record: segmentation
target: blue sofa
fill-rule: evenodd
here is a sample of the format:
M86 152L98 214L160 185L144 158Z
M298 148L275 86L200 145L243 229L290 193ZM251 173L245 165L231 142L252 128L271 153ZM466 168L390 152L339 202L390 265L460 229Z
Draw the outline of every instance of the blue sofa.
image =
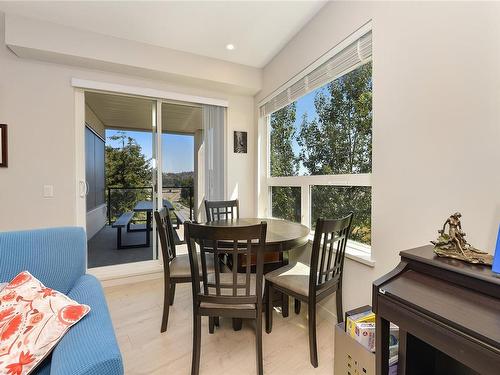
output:
M26 270L36 277L46 286L66 294L77 302L86 304L91 307L90 313L74 326L70 330L57 345L50 356L36 369L35 374L68 375L111 375L124 373L122 359L101 285L95 277L86 273L86 236L83 228L69 227L0 233L0 283L9 281L21 271Z

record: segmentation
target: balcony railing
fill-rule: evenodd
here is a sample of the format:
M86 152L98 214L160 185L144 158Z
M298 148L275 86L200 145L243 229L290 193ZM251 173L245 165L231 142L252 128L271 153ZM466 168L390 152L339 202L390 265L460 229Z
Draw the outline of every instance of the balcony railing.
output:
M133 210L138 201L145 200L153 200L153 187L149 186L143 186L139 187L107 187L107 218L110 226L122 213ZM194 208L194 190L192 186L164 186L162 189L162 198L170 201L176 210L181 212L191 220L193 220ZM147 216L143 213L137 213L134 218L134 222L145 222Z

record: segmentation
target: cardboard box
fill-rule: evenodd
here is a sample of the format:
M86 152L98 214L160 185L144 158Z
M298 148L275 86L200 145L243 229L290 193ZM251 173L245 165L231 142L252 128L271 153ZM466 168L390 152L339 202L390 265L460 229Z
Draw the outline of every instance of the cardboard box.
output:
M373 352L375 351L375 330L376 332L375 314L370 311L367 311L356 314L347 317L346 325L346 332L357 341L369 350ZM390 345L393 346L398 344L398 338L399 328L391 322L390 327Z
M348 321L348 318L351 316L356 315L362 313L371 312L371 310L372 310L370 305L365 305L352 310L348 311L345 312L345 317L344 321Z
M335 326L334 351L334 375L375 375L375 354L366 349L365 347L352 338L345 332L344 323L341 323Z
M373 352L375 349L375 314L369 310L348 317L346 323L347 324L346 331L348 334L365 347Z
M334 349L334 375L375 375L375 353L370 351L345 332L345 323L340 323L335 326ZM389 375L397 375L397 363L393 363L389 368Z

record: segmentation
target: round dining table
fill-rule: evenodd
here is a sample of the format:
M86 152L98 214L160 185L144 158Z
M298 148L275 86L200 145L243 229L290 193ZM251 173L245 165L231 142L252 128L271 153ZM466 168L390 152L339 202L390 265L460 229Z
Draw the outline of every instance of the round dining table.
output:
M300 247L306 244L308 240L310 231L308 227L299 223L297 223L281 219L269 218L238 218L226 220L212 221L204 223L202 225L218 227L234 227L254 225L266 222L267 226L266 241L265 248L266 252L283 252Z
M255 225L265 221L267 225L265 251L272 253L281 253L280 260L281 265L288 265L288 256L282 256L286 252L304 246L308 241L310 231L308 227L299 223L292 222L287 220L271 218L237 218L225 220L213 221L202 223L202 225L218 227L233 227ZM283 317L288 317L288 296L284 294L281 295L282 311ZM233 319L233 326L234 330L241 330L241 319Z

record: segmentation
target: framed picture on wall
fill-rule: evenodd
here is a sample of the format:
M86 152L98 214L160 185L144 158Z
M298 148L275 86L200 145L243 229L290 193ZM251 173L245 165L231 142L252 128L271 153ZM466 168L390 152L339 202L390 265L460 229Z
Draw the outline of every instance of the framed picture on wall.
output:
M247 132L238 131L234 131L234 153L247 153Z
M8 151L7 147L8 147L7 126L6 124L0 124L0 167L7 167L8 165Z

